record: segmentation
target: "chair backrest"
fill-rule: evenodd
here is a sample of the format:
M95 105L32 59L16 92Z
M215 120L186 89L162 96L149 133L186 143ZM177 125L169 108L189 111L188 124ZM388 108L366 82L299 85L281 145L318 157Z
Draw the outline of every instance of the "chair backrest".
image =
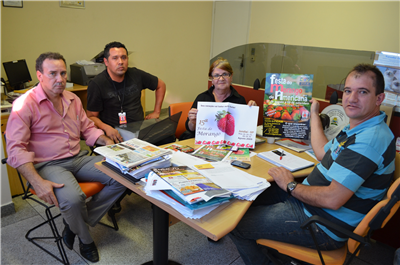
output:
M387 198L381 201L372 208L363 219L356 228L353 232L363 237L367 235L370 229L375 230L384 227L387 223L397 211L400 206L400 178L396 178L398 179L392 184L387 193ZM348 245L348 249L352 254L355 251L360 243L349 238ZM395 176L400 174L400 168L396 168L395 172ZM396 158L398 155L396 153Z
M169 109L168 107L169 112L169 116L171 116L181 111L182 111L181 117L180 117L177 128L175 134L176 138L179 138L184 131L186 131L186 129L185 125L188 115L188 113L191 108L193 104L193 102L184 102L182 103L178 103L170 104Z

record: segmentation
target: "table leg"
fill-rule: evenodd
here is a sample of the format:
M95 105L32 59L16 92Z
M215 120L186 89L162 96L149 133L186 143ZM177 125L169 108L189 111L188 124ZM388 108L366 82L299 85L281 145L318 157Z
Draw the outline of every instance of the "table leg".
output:
M168 248L169 226L169 214L157 206L153 204L152 206L153 212L153 260L145 263L142 265L180 265L179 263L172 261L168 260Z

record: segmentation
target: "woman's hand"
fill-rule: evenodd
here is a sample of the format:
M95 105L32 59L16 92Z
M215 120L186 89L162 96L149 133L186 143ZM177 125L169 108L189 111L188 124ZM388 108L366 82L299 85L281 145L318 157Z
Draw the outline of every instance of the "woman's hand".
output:
M257 106L257 104L254 100L250 100L247 104L249 106Z
M195 131L196 127L196 122L197 114L198 110L196 108L192 108L189 112L188 115L189 123L188 121L188 126L191 131Z

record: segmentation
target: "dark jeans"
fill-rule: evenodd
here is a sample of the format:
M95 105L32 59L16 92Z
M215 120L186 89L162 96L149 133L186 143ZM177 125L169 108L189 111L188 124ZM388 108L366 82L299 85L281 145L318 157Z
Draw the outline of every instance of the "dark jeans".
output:
M287 193L278 187L275 183L271 183L271 187L267 188L253 203L237 226L229 235L235 244L245 264L273 264L262 251L265 247L256 244L256 239L269 239L303 246L311 248L315 248L315 244L309 231L301 229L300 225L308 218L303 211L303 203L292 197L288 197ZM332 239L314 224L314 231L321 250L328 250L341 248L346 242L338 242Z

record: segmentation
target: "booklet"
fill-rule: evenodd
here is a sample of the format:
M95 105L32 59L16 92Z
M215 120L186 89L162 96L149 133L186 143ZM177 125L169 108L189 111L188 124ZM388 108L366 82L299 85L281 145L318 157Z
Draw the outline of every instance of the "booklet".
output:
M250 152L248 148L239 148L239 150L237 151L232 152L229 157L229 160L232 161L236 160L241 161L248 162L246 161L251 161L250 156Z
M198 102L198 110L196 124L195 144L213 145L224 144L245 148L254 148L255 146L256 131L258 118L259 107L225 102Z
M177 167L171 167L152 169L152 172L167 182L171 186L171 190L175 192L178 196L190 204L192 204L203 200L207 201L214 197L230 197L231 193L230 191L223 189L198 172L194 170L187 166L179 166ZM154 185L151 182L150 185Z
M309 167L314 166L314 162L309 161L292 154L288 152L285 152L282 148L281 150L280 148L275 150L259 153L257 156L275 165L283 167L291 171L292 172Z
M267 136L300 139L308 139L310 130L310 101L312 97L313 75L299 74L290 74L268 73L266 75L265 93L263 111L264 115L263 130L263 136Z
M232 152L232 148L231 146L223 145L204 145L196 149L191 155L202 159L208 161L223 161L227 159Z
M295 151L298 152L302 152L307 150L312 149L312 148L311 144L306 143L300 140L301 141L297 141L290 139L286 138L275 142L277 144Z
M168 149L170 149L176 151L180 151L186 153L192 153L194 150L194 148L190 146L186 145L172 144L170 145L169 145L163 148Z
M145 162L159 158L165 155L172 154L172 151L155 146L147 142L135 138L130 140L117 144L98 147L94 149L95 152L115 162L123 167L127 168L131 168L144 163Z

